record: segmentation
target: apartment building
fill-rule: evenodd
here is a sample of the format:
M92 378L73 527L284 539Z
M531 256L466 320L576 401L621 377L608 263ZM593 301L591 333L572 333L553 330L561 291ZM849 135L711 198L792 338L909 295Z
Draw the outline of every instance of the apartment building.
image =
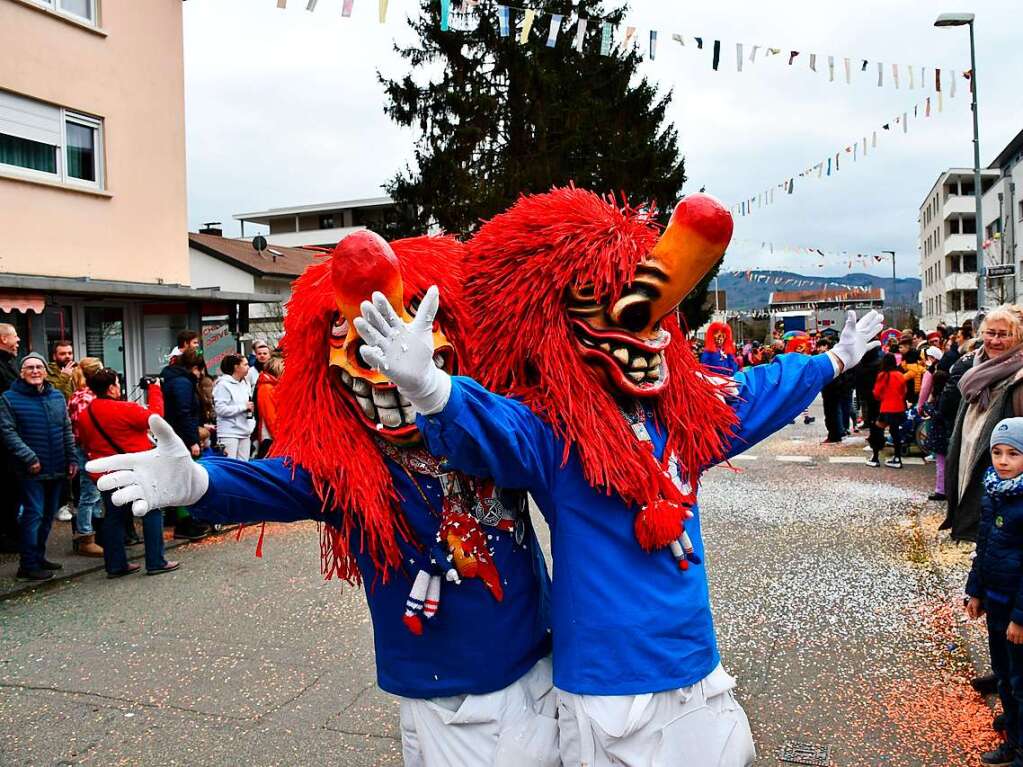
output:
M397 211L394 201L388 196L269 209L262 211L236 214L232 217L240 222L242 239L246 237L246 223L266 226L269 231L264 234L269 244L274 245L296 247L308 246L333 247L348 234L360 229L369 228L379 231L386 225L395 221L397 217ZM249 234L257 234L250 225Z
M940 322L954 326L976 314L978 275L976 234L977 228L974 189L974 173L972 168L951 168L941 174L929 192L919 210L919 247L922 279L921 302L923 314L920 325L930 331ZM1023 130L981 172L982 188L982 236L984 244L984 264L989 273L986 301L988 305L1015 300L1020 293L1020 276L1023 266L1016 248L1019 227L1023 225L1023 207L1017 191L1023 181Z
M191 288L186 201L182 0L0 0L0 245L0 322L14 323L23 339L22 350L46 351L56 338L71 338L78 356L97 356L132 379L161 369L178 330L187 327L199 330L210 345L234 343L241 309L260 295Z

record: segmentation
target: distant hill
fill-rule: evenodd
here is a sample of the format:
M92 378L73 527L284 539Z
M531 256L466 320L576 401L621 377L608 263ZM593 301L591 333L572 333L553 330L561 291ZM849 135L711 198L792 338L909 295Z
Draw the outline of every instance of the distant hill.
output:
M767 275L771 278L791 279L810 282L810 285L776 284L770 281L749 281L744 276L721 273L718 278L718 289L725 292L728 309L749 310L765 308L768 304L770 293L778 291L832 287L847 285L868 288L878 287L885 291L885 306L908 306L919 314L920 308L918 300L922 281L918 278L897 278L894 303L892 297L892 279L864 273L852 273L842 276L812 276L784 271L757 270L756 274Z

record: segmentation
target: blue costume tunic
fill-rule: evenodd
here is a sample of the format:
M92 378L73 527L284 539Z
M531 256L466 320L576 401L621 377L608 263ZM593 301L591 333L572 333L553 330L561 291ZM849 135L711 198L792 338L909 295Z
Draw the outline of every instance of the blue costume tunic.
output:
M412 699L467 694L487 694L514 683L550 652L549 611L549 577L527 514L520 526L521 544L513 532L483 525L504 590L503 601L498 602L478 578L463 579L460 584L442 583L438 613L425 621L422 635L416 636L405 628L402 618L413 579L419 570L430 570L430 553L439 529L442 492L438 478L416 474L414 482L401 466L386 458L405 516L423 547L418 549L399 538L398 542L407 566L383 584L371 558L362 551L356 529L352 541L373 621L378 685L385 691ZM245 462L222 458L202 459L210 479L209 490L191 510L196 517L215 524L268 521L289 522L312 519L340 527L340 516L335 510L324 513L308 472L280 458Z
M739 370L739 366L736 356L722 352L705 351L700 354L700 360L701 364L708 368L713 372L721 375L732 376Z
M704 566L692 566L683 574L668 549L646 553L633 535L634 508L586 481L576 449L562 466L563 444L548 425L521 402L492 394L468 378L454 377L449 401L441 413L417 419L431 451L462 472L492 477L500 486L528 488L550 525L555 569L552 607L554 682L559 688L577 694L606 695L640 694L689 686L706 677L719 663ZM776 364L754 367L734 377L740 388L732 403L740 423L730 445L730 454L737 454L793 420L835 375L829 356L787 355ZM693 507L694 517L685 524L696 551L705 561L698 508ZM656 455L661 458L667 436L661 427L648 418L647 424Z

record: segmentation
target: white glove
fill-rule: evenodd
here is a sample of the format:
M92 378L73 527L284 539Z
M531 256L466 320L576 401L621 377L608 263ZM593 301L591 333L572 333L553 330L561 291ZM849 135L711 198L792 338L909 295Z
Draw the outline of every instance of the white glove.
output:
M364 360L392 381L419 412L428 415L440 412L447 404L451 388L450 376L434 364L433 323L439 307L439 294L436 286L431 286L427 292L413 321L407 324L399 317L384 295L379 292L372 293L372 303L364 300L360 306L361 316L353 321L365 343L359 350Z
M166 421L158 415L150 415L149 427L156 439L156 446L148 451L116 455L89 461L86 465L86 470L93 473L112 472L97 479L96 486L101 491L115 490L111 499L115 505L122 506L131 503L133 515L142 517L152 509L193 505L206 493L209 485L208 471L194 461L188 449Z
M857 321L856 312L849 310L847 314L847 318L838 343L831 351L833 364L837 360L841 365L835 364L836 374L857 365L867 352L882 345L879 340L874 340L883 328L883 315L875 310L870 311Z

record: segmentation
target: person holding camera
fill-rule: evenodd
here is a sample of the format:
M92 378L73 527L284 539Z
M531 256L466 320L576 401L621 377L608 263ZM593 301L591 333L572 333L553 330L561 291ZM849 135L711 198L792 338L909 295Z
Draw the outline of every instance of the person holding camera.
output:
M109 368L104 368L88 378L88 385L96 397L79 420L79 438L90 460L126 452L148 450L153 446L148 436L148 420L151 415L164 415L163 395L159 382L154 379L144 379L139 383L146 385L149 408L145 408L136 403L121 400L122 393L117 372ZM108 578L116 578L133 573L140 569L140 565L128 562L124 538L125 518L132 513L130 506L118 506L113 503L111 490L101 493L105 511L102 521L103 535L103 555ZM179 562L168 562L164 555L162 510L152 508L142 519L145 549L146 575L152 575L170 572L179 568Z
M225 449L226 457L249 461L251 450L251 436L255 424L253 411L252 392L247 379L249 368L247 359L241 355L227 354L221 362L222 375L216 382L213 393L214 405L217 418L216 428L218 441Z

